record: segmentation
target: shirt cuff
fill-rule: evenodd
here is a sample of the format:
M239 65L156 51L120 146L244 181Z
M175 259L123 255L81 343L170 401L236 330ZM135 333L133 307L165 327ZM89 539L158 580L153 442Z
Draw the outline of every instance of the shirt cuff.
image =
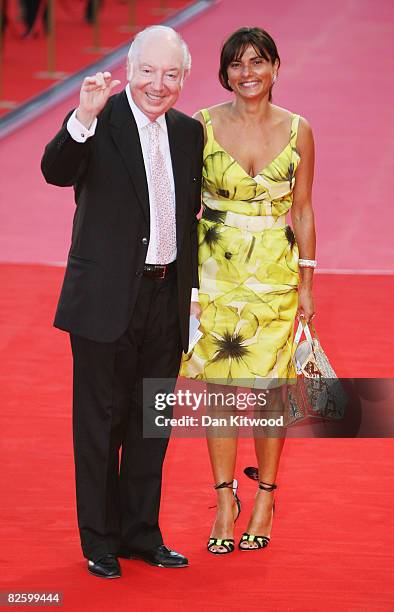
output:
M199 302L198 288L192 288L191 295L191 301L194 302Z
M95 118L92 124L88 130L77 118L75 110L68 120L67 125L67 129L71 137L76 141L80 143L86 142L86 140L95 134L97 123L97 118Z

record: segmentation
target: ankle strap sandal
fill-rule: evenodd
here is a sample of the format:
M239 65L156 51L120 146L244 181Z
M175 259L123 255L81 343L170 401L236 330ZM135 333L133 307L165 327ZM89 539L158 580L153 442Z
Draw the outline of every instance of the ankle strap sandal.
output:
M208 551L213 554L225 554L230 553L234 551L234 538L210 538L208 542L207 547ZM237 506L237 515L234 520L234 524L239 517L241 510L241 502L237 494L238 485L238 481L235 479L229 482L223 482L214 486L215 490L221 489L228 488L232 489L235 502ZM218 550L214 550L213 547L219 547L219 546L225 549L220 551Z
M259 489L264 490L268 492L271 492L277 489L277 485L274 483L266 483L263 481L259 481Z
M238 547L241 551L249 551L258 550L267 547L270 542L270 536L261 535L257 535L246 532L244 532L239 542ZM269 492L273 492L277 487L276 483L267 483L263 481L258 481L258 485L259 489ZM272 508L272 515L275 508L275 501ZM242 544L248 542L248 546L242 546ZM253 546L249 546L249 543L253 543Z

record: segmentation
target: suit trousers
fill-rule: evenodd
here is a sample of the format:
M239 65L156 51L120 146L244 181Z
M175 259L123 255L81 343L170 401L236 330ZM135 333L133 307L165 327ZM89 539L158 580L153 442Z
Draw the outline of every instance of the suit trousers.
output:
M120 547L142 552L163 544L158 521L161 491L162 467L169 439L144 438L142 428L142 387L144 378L177 378L182 350L181 345L175 266L173 270L164 280L142 277L136 304L128 329L117 341L108 343L97 342L71 334L71 342L73 357L73 431L78 522L83 553L86 558L96 560L106 553L116 554Z

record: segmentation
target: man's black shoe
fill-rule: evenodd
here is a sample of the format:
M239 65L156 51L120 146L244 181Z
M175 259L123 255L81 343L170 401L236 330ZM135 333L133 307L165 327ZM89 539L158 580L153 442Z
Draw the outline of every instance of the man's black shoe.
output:
M179 553L171 550L164 545L161 545L149 551L138 552L122 550L119 554L120 557L131 559L141 560L151 565L168 568L173 568L188 567L188 559Z
M95 561L88 560L88 571L95 576L103 578L119 578L121 575L121 569L118 560L115 555L111 554L107 554L100 558Z

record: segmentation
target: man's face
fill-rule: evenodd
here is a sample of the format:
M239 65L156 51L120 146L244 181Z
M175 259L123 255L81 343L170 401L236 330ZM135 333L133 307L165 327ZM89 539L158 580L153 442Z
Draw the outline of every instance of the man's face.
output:
M164 34L160 33L153 34L143 41L137 55L128 66L128 75L131 93L134 101L143 113L152 121L170 109L176 102L181 92L183 79L183 51L178 43Z

